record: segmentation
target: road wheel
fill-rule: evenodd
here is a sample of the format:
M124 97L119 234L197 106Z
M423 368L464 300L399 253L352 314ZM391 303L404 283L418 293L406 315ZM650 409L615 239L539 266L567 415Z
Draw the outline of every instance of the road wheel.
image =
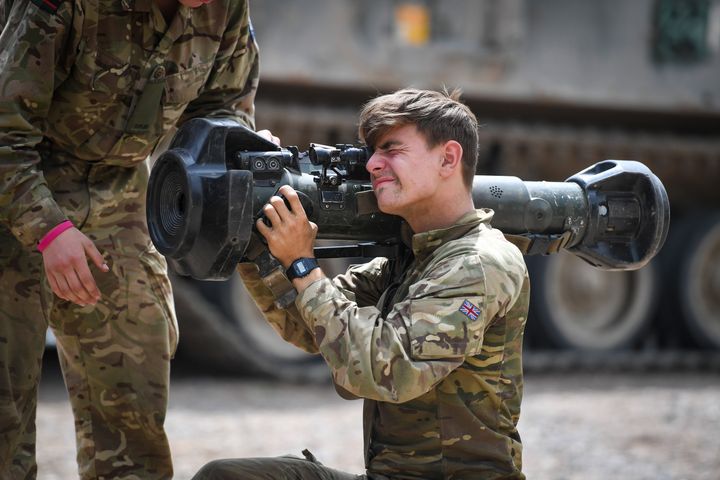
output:
M678 252L680 256L680 266L679 275L674 276L677 280L676 289L679 298L680 308L689 333L698 346L720 349L720 214L712 213L697 217L683 225L684 247Z
M531 312L528 322L528 329L536 344L567 349L600 351L625 348L633 345L646 331L654 311L657 283L655 279L655 269L652 263L636 271L610 272L592 267L567 251L552 256L527 258L531 274Z
M306 382L328 381L329 371L320 355L310 355L287 343L268 325L245 289L238 275L234 274L229 280L221 282L199 281L171 275L180 332L180 343L178 354L206 368L227 373L250 374L289 381Z

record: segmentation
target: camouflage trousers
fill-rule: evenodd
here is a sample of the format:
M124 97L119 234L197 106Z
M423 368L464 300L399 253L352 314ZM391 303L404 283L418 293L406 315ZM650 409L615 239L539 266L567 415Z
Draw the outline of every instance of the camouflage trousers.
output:
M145 193L148 171L144 164L135 168L123 168L73 161L43 165L43 171L56 200L76 226L95 242L111 270L105 274L91 267L102 296L97 304L81 307L54 296L45 278L41 254L24 249L5 228L0 231L0 480L35 478L35 414L46 328L50 326L57 340L57 349L75 420L79 472L82 479L165 479L172 477L171 457L164 426L169 390L170 361L177 344L177 327L165 260L150 243L145 220Z
M269 458L255 458L215 460L203 466L201 470L196 473L192 480L367 480L367 476L347 473L326 467L320 463L310 454L305 455L310 458L305 459L289 455L281 457Z

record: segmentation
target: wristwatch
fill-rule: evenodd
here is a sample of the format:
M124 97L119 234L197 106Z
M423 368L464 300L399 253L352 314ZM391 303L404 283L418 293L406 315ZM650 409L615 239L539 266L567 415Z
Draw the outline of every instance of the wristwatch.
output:
M315 258L310 258L304 257L293 261L289 268L286 271L286 275L288 280L292 281L293 279L300 278L307 276L313 269L319 268L319 264Z

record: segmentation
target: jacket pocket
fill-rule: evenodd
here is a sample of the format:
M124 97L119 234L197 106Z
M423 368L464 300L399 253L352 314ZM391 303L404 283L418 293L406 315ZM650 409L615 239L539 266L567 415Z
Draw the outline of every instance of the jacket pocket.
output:
M190 102L198 98L210 72L213 63L209 62L165 77L165 83L163 109L163 122L166 129L174 126Z

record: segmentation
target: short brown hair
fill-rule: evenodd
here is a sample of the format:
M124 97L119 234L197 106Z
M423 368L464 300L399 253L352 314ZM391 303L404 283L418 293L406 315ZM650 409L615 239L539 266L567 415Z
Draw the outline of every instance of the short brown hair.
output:
M374 148L377 141L390 130L407 125L414 125L425 138L430 148L451 140L457 141L463 148L462 168L463 178L467 187L471 190L477 162L478 150L478 125L476 117L468 107L459 101L461 92L457 89L450 93L408 88L377 97L363 106L359 118L359 137L369 148Z

